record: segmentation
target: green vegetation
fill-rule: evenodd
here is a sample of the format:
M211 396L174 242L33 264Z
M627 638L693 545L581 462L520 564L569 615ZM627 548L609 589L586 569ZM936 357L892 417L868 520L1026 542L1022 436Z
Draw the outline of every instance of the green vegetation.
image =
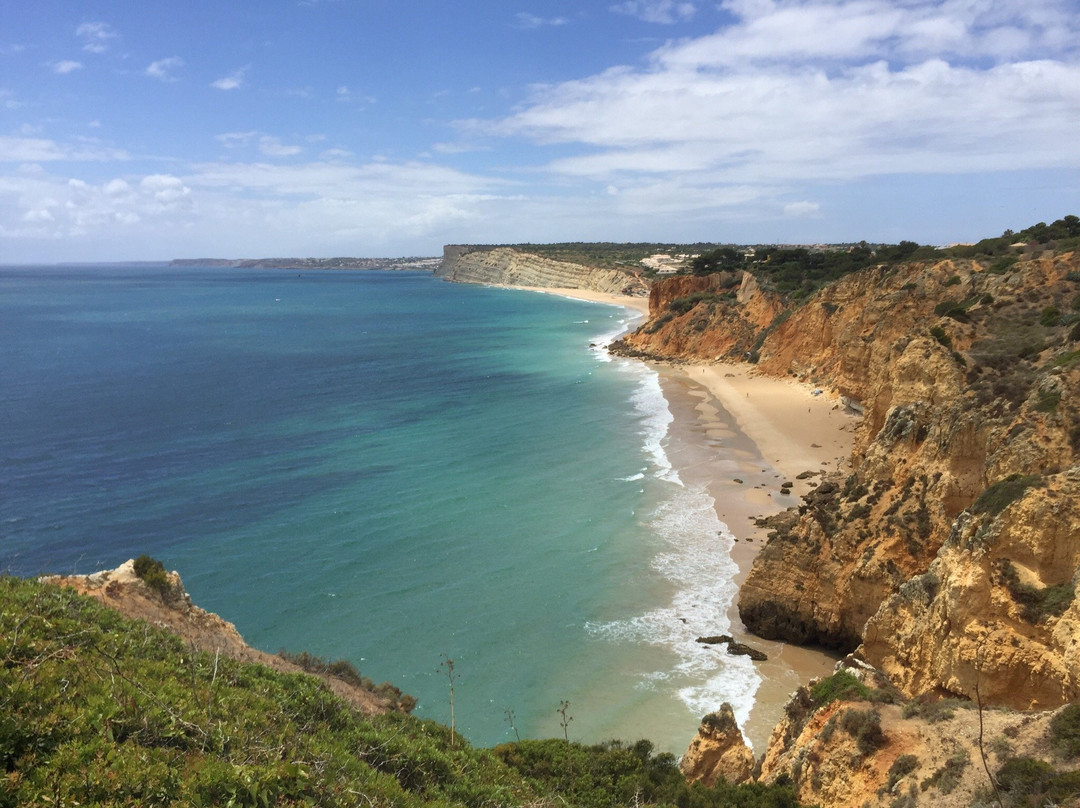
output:
M912 754L905 754L898 757L890 768L888 774L887 784L885 788L886 791L891 791L898 781L918 767L918 757Z
M459 738L452 748L450 728L399 712L366 718L333 694L320 679L304 674L289 674L192 651L179 637L139 621L130 621L73 591L32 581L0 576L0 767L0 806L45 805L150 806L454 806L575 805L624 807L635 797L641 805L781 807L797 805L790 789L749 786L687 787L670 755L653 756L646 741L626 750L616 743L594 748L559 741L527 741L490 750L474 749Z
M875 710L865 710L849 709L842 715L839 726L856 739L858 750L863 756L867 756L883 746L886 742L886 737L882 731L880 714Z
M1057 390L1044 390L1038 392L1038 399L1034 405L1034 409L1039 412L1049 414L1057 411L1061 398L1061 392Z
M1080 758L1080 703L1073 703L1062 708L1053 718L1050 725L1050 741L1056 751L1066 759L1073 760Z
M968 709L972 707L971 702L958 699L935 699L928 697L924 699L916 699L906 703L901 711L904 718L919 717L931 724L949 720L955 717L955 709Z
M1058 772L1048 762L1028 757L1009 759L997 773L997 780L1009 806L1035 806L1058 805L1062 800L1074 799L1080 791L1080 771Z
M998 568L1006 587L1015 601L1021 606L1024 618L1030 622L1037 623L1051 616L1059 616L1065 612L1074 600L1075 588L1071 581L1062 584L1041 588L1035 587L1021 582L1017 571L1011 562L1005 559L999 559Z
M1028 488L1042 484L1042 478L1037 475L1028 475L1012 474L988 487L976 500L972 507L973 512L979 514L986 514L992 517L1000 513L1008 506L1022 497Z
M277 656L296 665L307 672L318 675L331 676L356 687L362 688L393 702L397 708L409 713L416 707L416 698L404 693L400 689L388 682L378 685L368 677L361 675L359 670L349 660L327 660L306 652L293 653L280 649Z
M734 292L722 293L697 292L692 294L671 300L668 304L669 311L676 315L680 315L689 311L701 303L727 303L734 302L735 298Z
M816 708L820 708L834 701L868 701L876 703L893 703L896 699L896 693L869 687L848 670L844 669L813 684L810 688L810 696Z
M837 700L853 701L857 700L866 701L870 699L870 689L851 673L845 669L821 680L811 686L810 695L815 705L819 708Z
M162 599L167 602L173 598L173 590L162 562L145 555L140 555L134 562L134 574L152 589L157 592Z
M710 790L698 784L689 788L678 769L675 757L667 753L652 755L652 743L642 740L629 747L616 741L590 746L568 743L561 739L525 740L495 747L493 753L509 767L522 776L540 793L556 793L569 805L602 808L640 804L671 805L689 808L756 808L797 806L791 787L767 787L759 785L733 786L722 782Z
M939 326L935 325L929 329L930 335L940 344L946 348L952 350L952 341L948 334Z
M950 794L960 782L964 771L971 763L969 753L963 748L956 750L948 760L928 778L920 784L923 791L936 787L942 794Z

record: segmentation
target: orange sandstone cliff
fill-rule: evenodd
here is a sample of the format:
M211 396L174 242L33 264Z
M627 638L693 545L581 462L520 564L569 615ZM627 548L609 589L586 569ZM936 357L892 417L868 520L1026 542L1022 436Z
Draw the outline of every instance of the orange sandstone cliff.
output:
M757 371L834 388L863 415L848 476L827 478L796 507L767 520L771 532L739 594L739 612L748 629L767 638L827 646L850 654L889 690L891 705L813 704L797 692L756 773L764 782L785 778L797 784L800 799L823 805L978 804L975 793L1007 758L976 757L977 710L960 710L953 725L937 729L904 713L943 698L1023 711L1052 711L1080 699L1080 607L1075 600L1080 548L1080 254L1032 250L1005 265L970 259L946 259L873 267L845 276L798 304L786 301L750 274L662 280L651 289L649 320L615 347L628 355L691 361L757 361ZM1052 712L995 714L983 716L1000 739L1045 756L1044 732ZM691 747L693 760L737 759L729 732L718 742L704 725ZM859 721L874 721L881 743L859 742ZM963 797L945 799L936 782L958 789L963 781Z

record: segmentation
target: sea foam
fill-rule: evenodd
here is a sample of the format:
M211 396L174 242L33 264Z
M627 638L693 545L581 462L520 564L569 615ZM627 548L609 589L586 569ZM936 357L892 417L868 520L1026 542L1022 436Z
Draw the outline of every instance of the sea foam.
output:
M642 375L631 401L641 419L643 447L653 466L652 474L659 504L645 518L645 527L656 539L657 552L651 560L651 570L669 586L669 602L635 616L586 626L588 633L616 643L644 643L665 649L669 654L669 669L640 671L640 688L676 688L679 698L695 719L715 710L724 702L730 703L739 722L747 721L761 679L749 658L728 655L722 650L696 642L698 637L731 632L729 612L737 590L733 579L739 570L730 556L735 537L717 515L715 500L703 486L685 486L665 449L673 417L655 372L641 363L626 363Z

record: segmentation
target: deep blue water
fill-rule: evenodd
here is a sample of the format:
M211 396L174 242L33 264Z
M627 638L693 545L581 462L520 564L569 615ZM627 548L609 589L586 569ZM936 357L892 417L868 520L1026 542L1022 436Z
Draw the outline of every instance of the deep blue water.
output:
M704 711L727 699L747 710L758 680L745 660L699 655L692 637L725 629L732 566L715 545L722 529L707 493L686 488L663 452L670 415L655 373L637 362L611 360L596 346L626 327L628 311L533 293L447 284L425 273L97 267L0 267L0 570L20 575L104 570L145 552L180 572L195 602L235 623L248 642L270 652L284 648L351 660L372 679L391 681L421 699L418 714L448 721L447 680L438 670L444 654L455 660L458 728L479 745L512 738L507 709L523 737L561 734L555 709L563 699L571 701L572 733L582 740L649 736L671 751L682 751ZM678 606L687 599L710 603L688 624Z

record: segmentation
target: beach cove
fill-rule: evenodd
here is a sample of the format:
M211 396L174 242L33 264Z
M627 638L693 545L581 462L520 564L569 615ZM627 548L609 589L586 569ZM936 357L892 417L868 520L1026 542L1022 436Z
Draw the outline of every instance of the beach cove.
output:
M658 374L673 417L668 436L667 454L688 485L704 485L714 499L717 515L736 538L729 553L737 568L734 583L740 587L766 538L767 529L755 525L758 520L797 504L829 472L848 470L859 417L845 407L837 393L790 379L773 378L757 372L752 365L723 362L690 364L647 361ZM757 750L763 750L793 690L814 678L830 675L837 657L827 652L762 639L747 632L739 617L736 596L727 609L732 638L767 653L768 661L756 663L761 678L750 712L740 723L746 740ZM646 318L648 314L648 299L574 289L536 289L548 293L629 308ZM722 646L701 653L725 653Z

